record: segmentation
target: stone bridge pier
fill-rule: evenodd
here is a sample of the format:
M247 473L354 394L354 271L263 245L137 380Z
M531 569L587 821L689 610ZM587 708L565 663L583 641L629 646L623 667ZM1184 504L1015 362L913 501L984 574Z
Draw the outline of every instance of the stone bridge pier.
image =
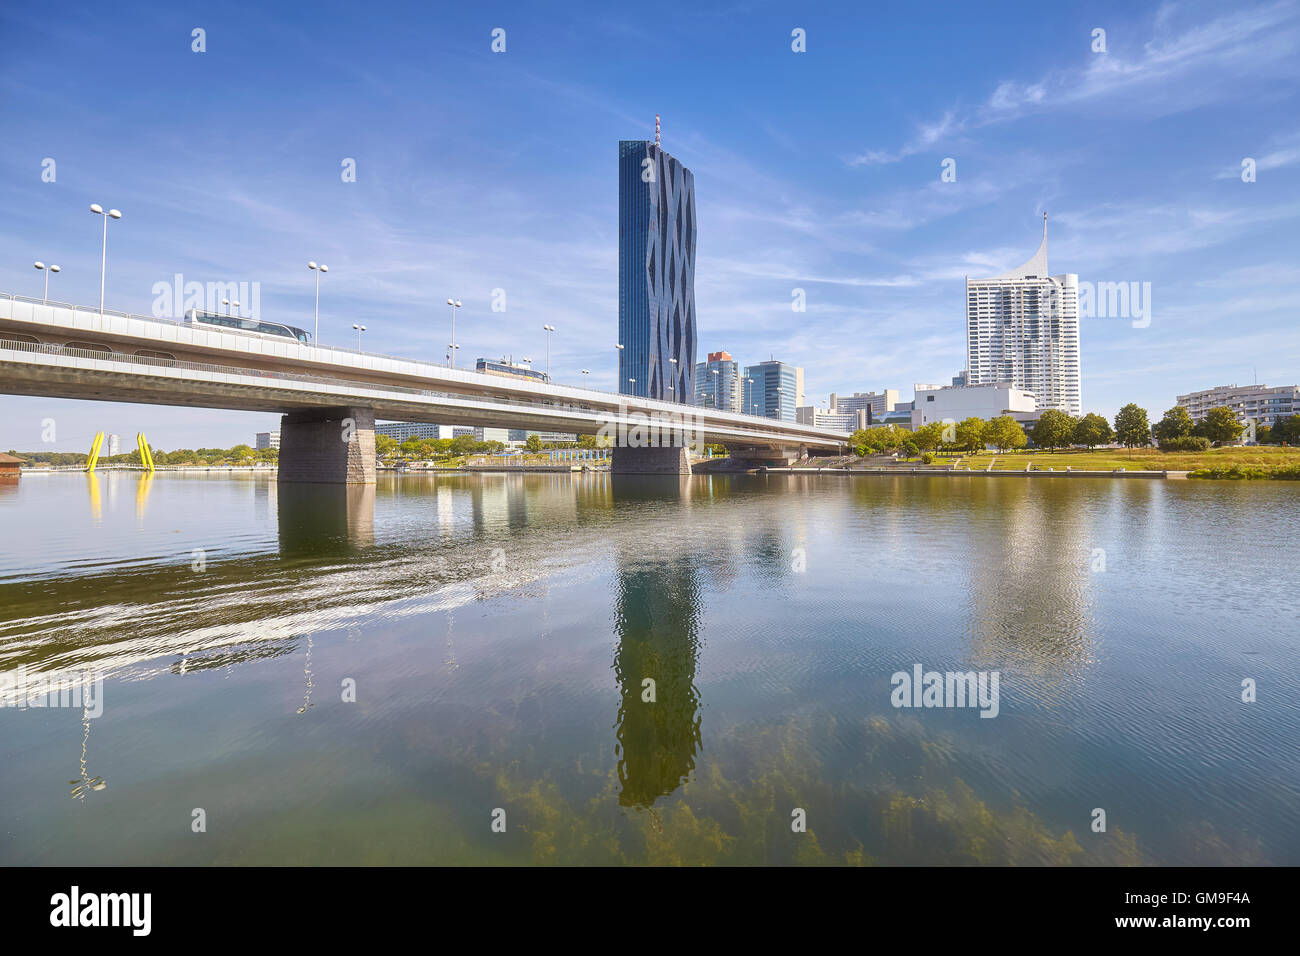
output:
M278 481L332 484L372 484L376 481L375 420L374 410L366 407L339 407L295 411L281 416Z

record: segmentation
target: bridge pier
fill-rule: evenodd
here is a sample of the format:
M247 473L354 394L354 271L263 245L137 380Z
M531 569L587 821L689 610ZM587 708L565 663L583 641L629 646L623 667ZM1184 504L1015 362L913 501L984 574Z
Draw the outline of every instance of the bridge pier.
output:
M611 474L665 475L674 476L691 475L691 470L686 446L636 447L617 446L612 449Z
M278 481L337 484L373 484L376 479L376 462L374 434L374 409L362 407L341 407L297 411L281 416Z

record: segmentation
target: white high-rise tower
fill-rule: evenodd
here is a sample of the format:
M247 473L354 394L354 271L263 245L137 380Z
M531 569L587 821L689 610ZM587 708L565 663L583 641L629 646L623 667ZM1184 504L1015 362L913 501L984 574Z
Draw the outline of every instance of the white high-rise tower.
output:
M1077 274L1048 275L1046 218L1044 213L1042 245L1028 262L1016 269L990 278L966 279L967 358L967 385L1006 383L1035 394L1038 410L1054 408L1079 417L1082 413L1078 305L1078 278Z

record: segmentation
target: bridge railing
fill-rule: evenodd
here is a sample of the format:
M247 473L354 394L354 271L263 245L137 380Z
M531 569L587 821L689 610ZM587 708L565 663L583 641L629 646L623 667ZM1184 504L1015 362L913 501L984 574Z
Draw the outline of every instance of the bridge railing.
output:
M617 414L578 403L558 402L540 396L536 402L505 398L477 399L465 394L309 374L229 366L115 352L106 349L102 351L49 344L38 344L0 338L0 349L119 363L139 366L194 371L212 374L246 376L276 380L284 380L328 386L339 386L421 397L450 399L464 405L490 407L504 405L531 411L548 410L610 415L611 421L617 421ZM761 440L761 434L755 431L755 438Z
M55 307L88 314L159 323L191 329L195 326L178 319L129 313L37 298L10 293L0 292L0 300ZM682 409L701 409L707 411L721 412L725 410L654 399L580 385L565 384L557 386L604 397L613 397L645 403L658 402L676 414L682 414ZM450 368L450 363L438 363L425 360L313 343L307 347L295 342L300 347L326 350L333 353L367 357L387 361L416 363L445 368ZM740 416L758 421L789 425L790 423L745 411L737 412L726 410L724 414ZM499 377L471 368L455 368L459 372L470 372L489 378ZM331 379L306 376L303 381L335 381ZM179 363L178 367L188 367L193 365L196 370L206 370L193 363ZM424 390L393 386L394 390L420 392ZM244 374L253 373L255 370L235 369L233 373ZM129 359L138 358L124 353L111 353ZM292 377L301 373L285 373L280 377ZM523 406L537 404L532 402L522 402ZM432 395L440 395L444 393L427 392ZM505 399L508 404L516 401ZM552 380L549 385L558 385Z

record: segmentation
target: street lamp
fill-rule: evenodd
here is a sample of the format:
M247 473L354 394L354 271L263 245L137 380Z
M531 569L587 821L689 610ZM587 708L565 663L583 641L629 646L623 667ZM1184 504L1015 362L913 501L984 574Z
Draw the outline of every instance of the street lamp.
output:
M549 341L551 333L555 332L555 327L548 324L543 325L543 330L547 333L546 338L546 353L547 375L547 380L550 381L549 348Z
M224 306L226 306L226 314L229 315L229 311L230 300L227 298L223 298L221 301Z
M458 299L448 298L446 301L450 308L451 318L451 333L452 343L449 344L450 352L450 367L454 369L455 350L460 346L455 345L455 320L456 310L462 307L462 302Z
M720 407L719 395L718 390L720 383L720 379L715 376L720 376L720 370L716 368L710 370L715 377L713 387L715 402L715 408Z
M109 209L106 214L103 207L96 203L90 205L90 212L104 217L101 263L101 289L99 311L102 317L104 310L104 296L106 265L107 224L109 219L121 219L122 213L116 209Z
M50 273L57 273L61 271L60 266L52 264L47 267L42 261L35 261L34 266L37 270L45 271L44 282L44 286L43 305L48 301L48 289Z
M678 359L674 357L670 357L669 360L672 366L672 373L671 380L669 384L670 392L672 392L672 400L675 400L675 386L677 371Z
M357 351L361 352L360 341L362 332L366 331L366 326L364 325L353 324L353 329L357 331Z
M319 284L321 274L328 272L328 267L324 264L319 265L313 261L309 261L308 268L316 273L315 284L315 329L313 342L317 343L319 339Z

